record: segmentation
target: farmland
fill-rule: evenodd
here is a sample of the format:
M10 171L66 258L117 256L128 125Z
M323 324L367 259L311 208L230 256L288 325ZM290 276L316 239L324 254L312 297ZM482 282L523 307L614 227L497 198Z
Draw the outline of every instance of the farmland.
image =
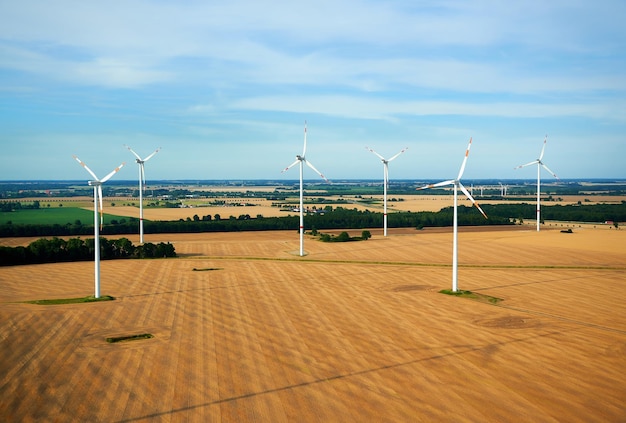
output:
M450 287L451 228L434 230L392 229L386 238L375 228L371 240L355 243L324 243L305 239L306 257L297 257L298 241L296 231L149 235L150 242L173 242L179 259L102 262L102 290L117 299L101 303L42 306L20 302L35 299L84 297L93 291L93 263L86 262L0 268L0 396L0 415L6 421L394 421L522 421L619 422L625 420L626 364L626 231L612 228L578 227L571 233L515 227L483 229L461 228L459 236L459 288L503 299L495 305L439 294L439 290ZM108 344L105 339L149 333L153 338ZM24 240L2 239L3 245L17 245Z
M223 219L245 215L254 218L258 216L269 217L297 216L298 212L293 210L294 202L291 208L278 207L273 200L259 198L255 199L238 199L231 196L219 199L226 204L208 205L206 200L193 200L183 201L184 207L156 207L148 205L144 207L144 219L156 221L170 221L198 217L219 215ZM78 220L83 224L89 225L93 220L93 201L88 197L60 198L52 202L41 202L41 208L34 210L21 210L17 212L0 212L0 226L10 221L14 224L26 223L37 224L73 224ZM394 197L388 206L388 213L429 211L436 212L453 204L453 197L449 195L405 195ZM383 196L371 196L367 198L349 198L333 196L325 196L306 200L306 207L322 209L327 206L383 213ZM104 198L104 223L109 224L115 220L119 221L138 218L139 208L134 199L118 199ZM618 204L626 202L626 196L597 196L590 199L586 195L564 196L559 202L543 202L544 208L556 204L563 205L580 203L589 204ZM536 201L533 197L510 199L488 199L480 204L513 204L528 203L532 204ZM459 199L459 205L472 206L468 200ZM288 201L295 202L298 198L288 198ZM34 201L27 198L22 201Z

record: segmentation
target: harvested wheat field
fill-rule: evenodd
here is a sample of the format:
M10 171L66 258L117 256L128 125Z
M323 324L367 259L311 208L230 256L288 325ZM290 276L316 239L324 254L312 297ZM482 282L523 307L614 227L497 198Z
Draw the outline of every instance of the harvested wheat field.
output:
M150 242L173 241L179 259L102 261L102 293L117 299L100 303L45 306L19 303L26 300L79 297L93 294L93 262L0 267L0 420L13 422L46 421L140 422L144 421L283 422L375 421L386 422L626 422L626 231L584 228L568 235L557 230L461 229L459 236L459 288L502 299L496 304L439 294L451 285L451 231L392 230L386 239L376 230L368 242L326 243L305 239L306 257L299 257L297 231L218 234L148 235ZM105 338L145 333L155 337L111 344Z

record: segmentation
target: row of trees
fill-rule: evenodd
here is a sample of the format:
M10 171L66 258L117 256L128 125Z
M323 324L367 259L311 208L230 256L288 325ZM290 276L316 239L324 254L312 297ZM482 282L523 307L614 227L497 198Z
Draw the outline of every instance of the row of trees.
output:
M364 241L370 239L371 235L370 231L364 230L360 237L352 237L345 231L341 232L338 236L334 236L330 234L326 234L318 233L315 229L310 233L313 235L319 235L319 240L323 242L339 242L360 241Z
M626 222L626 201L619 204L603 204L583 205L582 203L576 204L563 205L557 204L548 206L542 203L541 210L541 220L547 220L598 223L604 223L605 221ZM494 215L502 216L508 216L509 218L519 220L536 218L536 204L521 203L523 204L504 204L492 205L486 204L481 206L490 219Z
M73 238L66 240L54 237L50 239L42 238L31 243L26 247L21 246L15 247L0 246L0 266L60 262L85 261L94 260L94 239L87 239ZM169 243L145 243L136 247L126 237L115 240L109 240L105 238L100 238L100 249L101 259L150 258L175 257L176 253L173 245Z
M188 233L275 230L286 230L298 228L299 216L271 217L263 217L259 215L255 218L245 215L223 219L217 215L213 218L207 216L175 221L144 221L144 230L148 233ZM572 205L554 205L542 207L542 219L553 220L602 223L606 221L626 222L626 202L618 204ZM317 229L368 228L379 227L383 219L383 213L337 207L333 209L328 205L323 213L309 214L304 222L306 230ZM484 205L483 209L490 218L484 219L482 215L470 207L462 205L458 206L458 221L461 226L505 225L517 220L532 219L536 217L536 204L521 203L523 204L510 204ZM39 236L68 236L89 235L93 233L93 226L72 224L60 225L6 224L0 226L0 237ZM388 227L439 227L452 226L454 207L448 207L436 212L401 212L389 214ZM105 225L101 233L105 235L119 235L137 232L137 219L131 218L129 222L122 219L116 224Z
M40 209L40 202L36 200L30 203L24 203L17 201L0 201L0 212L8 212L25 209Z

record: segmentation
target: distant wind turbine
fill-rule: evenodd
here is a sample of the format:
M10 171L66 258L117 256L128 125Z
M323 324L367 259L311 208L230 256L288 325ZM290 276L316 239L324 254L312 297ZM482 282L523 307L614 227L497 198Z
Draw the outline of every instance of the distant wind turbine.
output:
M472 203L482 214L486 219L487 216L460 181L464 171L472 142L471 137L469 142L461 168L456 179L449 180L417 188L418 190L449 185L454 185L454 196L453 225L453 255L452 292L458 292L458 223L457 200L457 189L460 189Z
M161 147L158 148L151 154L144 159L143 159L134 151L129 146L125 145L126 148L136 157L136 161L139 166L139 192L140 214L140 243L143 244L144 243L143 216L143 191L145 188L145 176L144 163L146 162L156 154L160 151Z
M379 157L383 164L384 168L384 178L383 182L384 186L384 236L387 237L387 191L389 183L388 178L388 163L390 162L406 151L409 147L403 148L400 152L388 159L386 159L378 153L369 147L364 147L378 157Z
M303 242L304 236L304 228L303 221L304 223L303 200L303 165L305 164L312 169L326 181L328 182L325 176L314 167L310 162L306 160L305 156L307 144L307 126L305 120L304 133L304 146L303 150L302 155L296 155L296 160L290 165L284 169L283 169L281 173L285 172L297 164L299 164L300 196L300 221L299 225L300 239L300 250L299 252L300 256L304 256Z
M98 210L98 203L100 206L100 226L103 222L102 211L103 207L102 192L102 184L108 180L123 167L125 163L116 168L102 179L98 179L94 172L90 170L85 163L80 160L77 156L73 155L73 157L94 179L93 181L89 181L88 185L93 186L94 196L94 252L95 274L95 298L100 298L100 248L99 233Z
M547 136L546 134L541 152L539 158L531 162L516 167L513 169L517 169L536 164L537 166L537 204L536 211L537 231L540 231L540 183L541 167L545 168L548 172L558 180L559 180L556 174L549 169L542 161L547 141Z

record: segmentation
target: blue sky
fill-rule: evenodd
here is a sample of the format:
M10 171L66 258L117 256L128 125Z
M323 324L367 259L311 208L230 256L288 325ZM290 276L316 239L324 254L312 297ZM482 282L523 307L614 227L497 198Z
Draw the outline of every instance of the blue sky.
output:
M626 178L626 1L418 1L322 0L313 2L232 0L228 1L39 1L0 1L0 180L39 179L90 179L71 156L78 156L100 177L124 161L126 166L115 179L133 179L138 175L134 158L122 145L127 144L144 157L160 146L162 150L146 164L147 179L298 179L297 167L280 174L302 150L304 120L308 121L307 159L331 180L382 178L382 164L364 147L369 146L387 158L408 146L409 150L390 164L390 179L447 179L457 175L470 136L473 143L464 179L535 178L535 169L512 169L537 158L547 133L546 164L562 178ZM309 169L304 170L307 180L317 176Z

